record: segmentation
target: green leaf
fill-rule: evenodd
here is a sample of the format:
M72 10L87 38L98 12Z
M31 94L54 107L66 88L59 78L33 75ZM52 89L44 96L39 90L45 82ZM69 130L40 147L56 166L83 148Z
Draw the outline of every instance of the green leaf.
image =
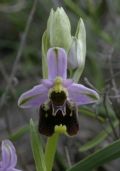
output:
M119 158L120 156L120 140L118 140L116 141L105 148L94 153L90 155L84 159L73 166L69 169L66 171L91 171L92 169L104 164L115 159Z
M95 115L97 114L88 107L84 106L85 107L81 106L78 111L79 111L80 114L87 115L85 116L91 117L95 119L97 119L101 122L105 122L105 119L102 117L98 115Z
M29 131L29 125L25 125L25 126L20 128L19 130L14 133L9 135L9 139L13 141L15 141L22 137L23 135Z
M31 141L32 149L35 162L36 167L36 171L46 171L45 159L44 158L43 150L41 142L40 137L38 134L36 129L35 126L34 122L33 122L31 118L30 123L30 127Z
M109 125L106 129L101 132L94 138L88 142L84 145L79 148L79 151L82 152L86 151L92 148L101 143L104 139L108 137L108 136L112 131L111 125L110 127ZM118 126L118 121L116 121L113 123L114 127Z

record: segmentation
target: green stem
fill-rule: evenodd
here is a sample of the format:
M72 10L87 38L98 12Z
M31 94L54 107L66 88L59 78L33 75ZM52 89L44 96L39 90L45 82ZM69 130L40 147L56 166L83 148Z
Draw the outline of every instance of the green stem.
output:
M45 150L45 161L47 169L47 171L52 171L52 170L54 159L55 154L58 140L59 136L59 133L54 133L53 136L52 136L49 138L48 138Z

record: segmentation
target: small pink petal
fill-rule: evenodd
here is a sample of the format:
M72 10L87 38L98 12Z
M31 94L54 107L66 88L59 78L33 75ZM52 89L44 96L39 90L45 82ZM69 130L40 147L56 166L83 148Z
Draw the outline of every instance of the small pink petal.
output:
M54 83L53 82L52 80L44 79L42 80L41 81L41 82L45 87L50 88L52 87Z
M73 84L73 80L71 79L65 79L67 80L63 80L63 86L67 88Z

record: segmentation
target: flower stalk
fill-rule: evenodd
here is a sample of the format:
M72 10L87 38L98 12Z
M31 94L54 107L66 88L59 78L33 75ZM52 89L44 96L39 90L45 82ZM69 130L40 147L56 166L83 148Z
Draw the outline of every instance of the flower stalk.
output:
M48 138L45 149L45 160L47 171L52 171L53 164L55 156L55 152L56 152L57 145L59 138L59 133L55 132L52 136Z

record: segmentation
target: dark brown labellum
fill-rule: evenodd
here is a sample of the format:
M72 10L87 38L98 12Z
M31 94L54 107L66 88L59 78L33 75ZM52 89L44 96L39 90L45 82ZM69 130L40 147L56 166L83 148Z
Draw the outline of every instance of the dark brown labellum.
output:
M72 136L77 134L78 130L79 130L78 115L78 111L76 105L67 100L64 102L64 106L59 106L57 102L57 109L58 109L56 114L54 116L53 112L55 111L56 104L52 103L54 102L50 100L47 104L43 104L43 105L40 106L39 115L39 127L38 125L39 131L40 133L46 135L46 136L50 136L54 133L54 129L56 125L61 125L61 124L66 126L68 135ZM66 113L63 115L61 107L65 108ZM64 96L64 93L61 95L59 96ZM51 96L51 100L52 98L54 96ZM57 101L58 102L57 98L55 97ZM56 97L56 94L52 94L55 95ZM60 111L59 109L60 107ZM47 108L46 106L47 105Z

